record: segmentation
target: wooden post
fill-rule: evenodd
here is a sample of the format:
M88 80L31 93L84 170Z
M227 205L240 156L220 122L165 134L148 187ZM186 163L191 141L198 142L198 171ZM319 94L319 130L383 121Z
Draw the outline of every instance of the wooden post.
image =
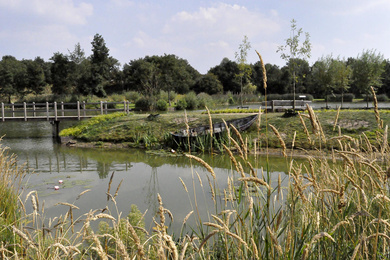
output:
M61 108L62 114L61 112L62 116L63 118L65 116L64 111L64 104L62 100L61 104Z
M57 121L57 102L54 102L54 111L55 121Z
M130 102L128 101L126 101L127 107L126 105L126 110L127 116L129 113L129 109L130 111L129 106Z
M47 121L49 121L50 114L49 111L49 102L46 102L46 109Z
M127 101L124 101L124 113L128 112L127 111L127 106L126 108Z
M103 115L103 101L100 101L100 107L101 115Z
M105 114L109 113L108 112L108 107L107 102L106 100L104 104Z
M15 107L13 101L11 104L12 113L12 117L15 117Z
M35 102L33 102L33 117L36 117L36 113L35 108L36 110Z
M23 102L24 116L24 121L27 121L27 111L26 102Z
M81 102L77 101L77 112L78 120L80 120L80 103Z
M83 115L85 118L86 114L86 105L84 100L83 102Z
M276 112L274 110L274 100L272 100L271 103L271 108L272 112Z
M5 109L3 101L2 103L2 107L1 105L2 113L2 121L5 121Z

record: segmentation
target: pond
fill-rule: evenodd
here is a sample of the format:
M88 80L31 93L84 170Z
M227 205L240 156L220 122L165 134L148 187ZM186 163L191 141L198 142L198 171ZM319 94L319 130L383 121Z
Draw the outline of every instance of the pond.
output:
M213 184L212 175L197 162L191 162L188 158L174 154L157 154L135 149L109 150L98 148L81 148L69 147L55 143L51 136L51 125L47 122L5 122L0 125L0 132L3 136L2 145L10 148L9 152L18 155L18 165L24 164L29 173L23 186L22 201L30 191L38 191L40 206L44 205L46 218L52 218L64 214L68 211L68 207L56 204L63 202L74 204L81 209L74 212L75 217L80 217L91 209L103 209L107 206L114 216L121 212L123 216L127 215L132 204L137 205L140 211L145 214L145 221L147 229L153 226L153 218L158 208L157 194L161 195L164 206L172 212L174 219L172 226L175 231L180 230L182 221L188 213L198 208L203 219L208 219L210 214L215 213L209 181ZM216 175L216 199L221 205L223 202L223 191L227 186L227 180L229 176L235 180L239 177L231 168L230 158L226 155L205 155L198 155L213 167ZM259 175L268 164L272 179L276 183L279 175L287 171L288 164L287 160L281 157L270 157L267 165L267 159L263 157L253 157L249 159ZM113 174L110 192L113 196L121 182L115 205L111 200L107 202L107 193L110 179ZM30 201L26 201L27 208L31 210ZM79 194L86 190L90 190L79 198ZM71 123L61 123L63 127L67 127ZM59 186L58 191L53 188Z

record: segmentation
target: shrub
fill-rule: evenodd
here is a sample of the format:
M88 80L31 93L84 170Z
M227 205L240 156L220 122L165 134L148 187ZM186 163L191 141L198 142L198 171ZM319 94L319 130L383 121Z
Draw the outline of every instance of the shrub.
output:
M164 100L163 99L159 99L156 104L156 109L160 111L166 111L168 107L168 103Z
M336 94L332 95L328 95L327 97L329 102L341 102L342 100L342 95L340 94ZM343 95L343 102L352 102L355 97L352 93L347 93Z
M176 108L178 110L183 110L187 108L187 103L185 99L181 99L177 101Z
M198 107L203 108L207 107L210 108L214 106L214 102L212 97L209 94L205 93L200 93L197 95L198 103Z
M153 104L151 99L146 97L140 97L135 103L135 110L144 111L150 111L152 108L152 104Z
M378 94L380 95L376 95L377 101L384 102L389 101L389 99L386 94ZM365 95L363 98L364 101L371 101L372 103L373 99L373 95L369 94L371 95Z
M125 92L124 95L127 100L134 103L142 96L137 92L135 91L127 91L129 92Z
M185 99L187 106L186 104L186 109L193 110L198 108L199 103L196 95L195 92L189 92L189 93L185 95L184 99Z

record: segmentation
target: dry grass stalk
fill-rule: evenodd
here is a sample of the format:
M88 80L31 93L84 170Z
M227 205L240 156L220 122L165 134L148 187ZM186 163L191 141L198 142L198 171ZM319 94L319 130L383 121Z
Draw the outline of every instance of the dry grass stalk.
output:
M307 108L309 115L310 121L312 125L312 129L314 134L317 134L318 130L319 132L319 127L318 125L316 116L312 108L312 107L307 104Z
M262 68L263 76L263 85L264 89L267 89L267 78L265 66L263 61L262 57L258 51L256 50L257 55L259 56L260 62Z
M381 153L383 157L385 153L388 148L388 125L386 125L385 128L383 135L383 142L381 146Z
M79 209L80 208L70 203L64 202L60 202L55 204L56 205L61 205L68 206L75 209Z
M283 253L281 246L280 246L275 234L272 231L269 226L267 226L267 230L270 235L271 239L273 243L273 245L276 249L278 252L280 256L284 254Z
M370 89L372 93L373 97L374 108L374 112L378 127L380 129L382 128L380 116L378 106L378 102L377 100L375 91L373 87L371 85Z
M269 125L277 137L281 145L283 150L282 151L283 156L286 157L287 157L286 150L287 149L284 141L280 135L278 131L273 125L269 124Z
M228 147L224 144L221 145L223 146L225 150L228 154L235 167L237 172L239 172L238 164L236 159L233 154Z
M164 234L163 237L166 242L167 242L168 246L169 249L172 255L172 259L177 260L178 260L179 256L177 248L174 242L173 243L172 237L166 234Z
M264 186L269 190L271 190L271 188L268 183L263 180L259 178L253 177L244 177L246 178L241 178L237 179L240 181L251 182L257 183Z
M210 172L214 179L215 181L216 177L215 174L211 166L204 161L198 157L188 154L185 154L185 156L191 159L193 159L201 164Z
M133 238L137 248L137 252L138 256L142 259L146 259L144 249L141 243L141 241L134 228L128 220L127 223L127 228L130 232L130 233Z
M213 125L211 115L209 110L206 105L206 108L209 120L209 133L212 138L213 135Z
M184 182L180 176L179 178L186 192L188 193L188 190Z
M195 211L192 211L188 213L185 217L183 221L183 225L186 223L189 218L193 213Z
M114 199L117 197L118 193L123 181L123 178L118 185L114 195L114 197L113 195Z
M83 195L92 190L90 189L86 189L88 190L85 190L78 195L76 199L77 200Z
M215 199L216 195L215 197L215 192L213 186L209 177L207 175L208 182L210 189L212 197L212 199L214 203L216 202Z
M255 242L253 238L251 238L251 240L253 255L257 258L255 259L260 259L259 257L259 253Z
M236 135L240 141L241 145L243 149L243 151L245 155L245 159L247 159L247 156L248 150L246 146L246 144L243 139L240 133L235 127L234 125L231 125L231 128Z
M214 235L220 231L217 229L212 231L204 238L204 239L199 246L198 251L199 252L201 251L203 247L210 238Z
M115 172L113 171L110 178L108 185L107 196L107 200L108 202L110 198L109 194L110 194L111 185L113 180L114 174Z
M334 132L337 125L340 112L341 106L338 106L338 107L337 111L336 116L333 127L333 130Z
M203 185L202 181L198 172L196 170L197 177L201 187L203 187Z
M238 152L240 157L244 160L245 160L244 155L244 154L241 148L235 139L234 141L234 138L230 137L229 137L229 139L234 145Z
M11 226L13 231L13 232L23 239L23 240L27 242L28 246L36 250L37 250L37 247L35 245L29 238L26 234L17 228L13 225Z

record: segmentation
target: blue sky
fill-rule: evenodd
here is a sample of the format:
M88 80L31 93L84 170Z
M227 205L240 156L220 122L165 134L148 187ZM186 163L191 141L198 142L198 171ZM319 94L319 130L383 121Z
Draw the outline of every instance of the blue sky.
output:
M19 59L33 59L38 56L48 60L56 52L66 53L74 48L75 44L80 43L87 55L91 55L91 41L96 33L102 34L111 55L123 65L146 55L174 54L186 60L201 73L206 73L210 68L219 64L224 57L235 60L235 53L246 34L252 47L248 56L248 63L255 63L258 59L255 49L262 54L264 62L284 66L285 62L276 51L290 35L290 21L295 18L298 27L309 33L312 46L310 65L323 56L330 55L341 58L356 57L365 50L372 49L384 55L385 60L390 58L390 0L244 0L206 1L184 0L103 0L0 0L0 56L11 55Z

